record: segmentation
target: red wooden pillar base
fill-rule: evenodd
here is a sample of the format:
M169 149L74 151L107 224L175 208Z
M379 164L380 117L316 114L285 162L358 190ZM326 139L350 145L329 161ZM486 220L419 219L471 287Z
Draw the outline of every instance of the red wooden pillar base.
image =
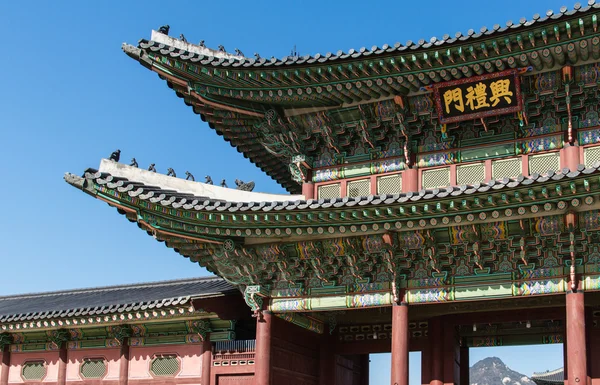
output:
M580 162L580 146L567 146L560 150L560 162L561 168L568 168L572 171L575 171Z
M453 324L447 319L442 318L442 329L444 345L443 350L443 381L445 385L452 385L457 384L460 380L459 376L460 372L460 347L458 343L457 335L455 325Z
M129 376L129 361L130 359L129 338L124 338L121 344L119 364L119 385L127 385Z
M404 302L398 305L395 304L392 309L392 325L391 358L391 385L408 385L408 369L409 344L408 321L408 304Z
M210 385L211 374L212 360L212 345L209 335L206 336L202 344L202 352L201 356L202 364L201 385Z
M271 367L272 327L273 317L270 311L263 311L262 314L257 317L256 338L255 363L255 378L254 385L271 385Z
M335 384L336 357L335 352L335 339L329 333L322 336L320 347L319 374L319 385L331 385Z
M0 385L8 385L9 374L10 364L10 353L9 346L6 346L2 352L1 351L2 357L1 362Z
M430 353L430 385L443 385L443 338L441 317L429 320L429 330L428 337L430 341L429 351Z
M58 371L57 381L57 385L66 385L66 373L68 356L68 352L67 347L64 341L61 345L59 352Z
M369 354L362 354L360 358L361 367L360 378L360 385L369 385L369 377L370 359Z
M302 185L302 195L304 195L305 199L305 200L314 199L315 195L314 188L314 184L311 182L304 182Z
M421 352L422 353L421 360L421 385L429 385L431 381L432 377L431 372L432 362L430 343L431 335L429 330L428 332L428 336L427 344L423 348Z
M571 292L566 294L566 323L567 351L568 385L584 385L588 383L587 361L586 334L584 296L583 292Z
M459 385L469 385L470 381L469 368L470 370L469 361L469 347L462 346L460 349L460 371L459 378L460 380Z
M406 169L402 174L402 192L416 192L420 190L420 187L418 181L418 169Z

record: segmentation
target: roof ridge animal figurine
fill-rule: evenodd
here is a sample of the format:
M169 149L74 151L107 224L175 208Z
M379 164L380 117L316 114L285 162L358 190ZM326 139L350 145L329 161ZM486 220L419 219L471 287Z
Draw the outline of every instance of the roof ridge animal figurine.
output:
M164 35L168 35L169 34L170 26L168 25L162 25L158 30L158 32L164 34Z
M226 183L226 180L224 179L223 178L220 184L221 187L226 188L228 187Z
M241 180L237 179L235 181L237 188L237 190L245 191L249 191L249 192L253 191L254 187L255 187L255 183L252 181L246 183Z
M188 171L185 172L186 176L186 180L196 181L195 180L195 179L193 175L194 174L192 174Z
M167 176L176 177L176 174L173 168L168 168L167 170L167 174L166 174Z
M148 167L148 171L155 172L156 172L155 163L153 163Z
M135 167L137 168L138 166L138 164L135 157L131 159L130 166Z
M205 183L208 184L213 185L213 181L211 177L208 175L206 176L205 177Z
M114 162L119 162L120 158L121 149L117 149L116 151L112 152L109 158L109 160L116 161Z

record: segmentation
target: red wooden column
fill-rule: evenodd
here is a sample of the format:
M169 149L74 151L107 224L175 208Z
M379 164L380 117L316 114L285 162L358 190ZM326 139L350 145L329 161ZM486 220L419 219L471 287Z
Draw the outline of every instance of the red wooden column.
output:
M402 172L402 192L419 192L420 188L418 181L418 169L407 169Z
M63 342L60 347L59 354L58 366L58 370L57 385L66 385L66 373L68 357L68 353L67 346L66 342Z
M335 339L331 336L327 334L324 334L321 339L319 355L319 385L331 385L335 384L336 359L335 350Z
M314 189L315 191L314 184L311 182L304 182L302 185L302 196L303 194L306 200L313 199L314 199L315 193Z
M210 385L211 374L212 360L212 344L210 341L210 335L207 333L202 344L202 355L201 353L202 364L201 385Z
M469 347L463 346L460 349L460 371L459 378L460 380L459 385L469 385L470 383L469 368L470 370L469 363Z
M423 348L421 352L422 353L421 364L421 385L429 385L432 379L431 370L432 365L431 362L431 351L430 347L431 341L431 335L428 331L428 337L426 345Z
M271 385L271 358L272 336L272 327L273 317L271 311L264 311L257 317L256 338L255 365L255 378L254 385Z
M444 346L443 349L443 383L446 385L457 384L460 380L460 355L460 347L458 343L456 329L454 324L446 318L442 318L441 322L442 324L443 341Z
M443 338L441 317L440 317L429 320L429 331L428 336L430 344L429 348L430 374L430 385L443 385Z
M564 373L564 385L568 385L568 364L567 360L568 354L568 346L566 338L566 327L565 329L565 333L563 336L563 353Z
M121 343L119 363L119 385L128 385L129 371L130 352L129 343L129 338L125 337Z
M1 370L0 381L0 385L8 385L9 374L10 366L10 351L9 349L10 345L6 345L2 351Z
M363 354L360 358L361 366L360 381L360 385L369 385L369 379L370 359L369 354ZM332 384L334 383L329 383Z
M408 372L409 344L408 321L408 305L405 301L398 304L394 304L392 308L391 364L391 385L408 385Z
M587 384L587 376L588 378L587 365L586 334L585 315L584 292L568 292L566 296L566 323L567 351L568 385L583 385Z
M572 145L568 145L560 150L560 162L561 168L568 168L572 171L575 171L580 162L580 147L576 145L570 146Z

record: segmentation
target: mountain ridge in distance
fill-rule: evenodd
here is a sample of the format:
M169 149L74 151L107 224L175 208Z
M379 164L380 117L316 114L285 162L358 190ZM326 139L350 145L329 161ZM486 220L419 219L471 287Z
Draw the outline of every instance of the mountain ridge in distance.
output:
M535 383L527 376L513 370L506 366L500 358L496 357L488 357L481 360L470 367L470 385L535 385Z

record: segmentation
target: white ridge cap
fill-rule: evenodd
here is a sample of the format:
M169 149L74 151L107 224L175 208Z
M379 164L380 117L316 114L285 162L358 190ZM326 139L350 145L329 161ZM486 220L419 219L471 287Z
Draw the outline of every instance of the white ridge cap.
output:
M151 35L151 40L160 43L179 49L181 49L189 52L196 53L201 55L210 56L227 59L243 60L244 57L225 52L223 52L209 48L186 42L183 41L174 37L169 36L154 30L152 30Z
M156 186L165 189L174 190L181 193L186 193L217 200L221 200L233 202L259 202L292 201L305 200L304 195L271 194L267 193L251 192L217 186L199 182L191 181L145 170L106 159L102 159L100 164L99 171L110 174L116 177L125 178L133 182L138 182L147 185Z

